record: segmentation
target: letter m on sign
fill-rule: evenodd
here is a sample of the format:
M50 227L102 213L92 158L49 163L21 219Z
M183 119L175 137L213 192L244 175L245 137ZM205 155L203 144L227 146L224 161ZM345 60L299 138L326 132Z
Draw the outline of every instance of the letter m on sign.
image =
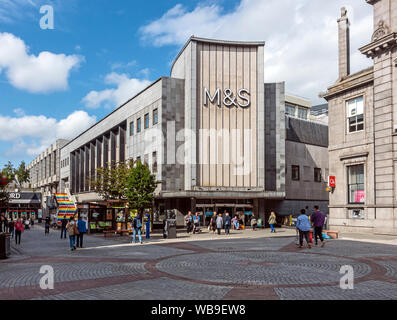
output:
M217 99L217 106L220 107L221 103L221 98L220 89L218 88L215 93L213 97L211 97L211 95L207 88L204 88L204 106L208 106L208 98L212 104L213 103L215 102L215 99Z

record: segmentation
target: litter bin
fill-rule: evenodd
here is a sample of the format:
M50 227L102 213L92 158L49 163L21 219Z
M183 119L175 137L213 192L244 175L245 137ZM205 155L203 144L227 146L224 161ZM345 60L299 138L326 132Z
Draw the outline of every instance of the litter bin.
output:
M0 236L0 259L6 259L10 256L11 252L10 245L10 234L6 233L1 233Z
M163 228L164 228L163 232L163 236L164 238L173 239L177 238L176 229L176 219L167 219L164 221Z

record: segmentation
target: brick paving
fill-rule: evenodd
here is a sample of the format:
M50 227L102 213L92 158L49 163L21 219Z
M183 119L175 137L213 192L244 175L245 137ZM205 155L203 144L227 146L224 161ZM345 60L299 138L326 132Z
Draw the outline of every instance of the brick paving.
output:
M329 241L325 248L298 249L295 244L294 230L283 229L275 236L269 234L267 230L236 232L229 236L219 236L206 233L193 236L184 236L174 240L164 240L159 236L144 244L130 244L128 238L106 238L98 236L85 236L85 249L70 252L68 240L60 239L60 232L52 230L49 237L45 237L42 227L35 225L34 229L24 231L21 247L12 242L12 256L6 260L0 260L0 299L66 300L214 300L305 300L309 299L344 300L376 299L383 300L397 300L397 246L388 244L395 240L387 238L388 245L383 243L381 238L372 237L369 242L361 241L356 234L353 240L342 239ZM354 290L344 290L339 287L340 268L345 265L353 266L354 273ZM55 286L53 290L41 290L39 284L42 276L39 272L42 265L53 266Z

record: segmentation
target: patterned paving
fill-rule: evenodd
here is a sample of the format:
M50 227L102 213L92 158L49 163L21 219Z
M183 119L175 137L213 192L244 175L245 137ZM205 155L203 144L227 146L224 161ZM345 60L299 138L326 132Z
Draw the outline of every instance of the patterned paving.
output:
M23 233L22 245L17 247L12 242L12 258L7 260L0 260L0 299L97 300L134 300L138 299L159 300L212 300L277 299L298 300L309 299L344 300L378 299L383 300L397 299L397 246L342 240L328 242L325 248L297 249L294 237L272 237L262 231L241 239L223 236L206 241L199 239L176 242L158 241L150 244L138 245L129 244L126 238L107 239L91 236L86 237L84 249L70 252L67 241L59 238L59 232L52 231L49 237L45 237L41 226ZM51 265L54 269L55 290L43 290L38 286L42 276L39 272L42 265ZM351 265L354 271L354 290L343 290L339 287L340 269L344 265Z

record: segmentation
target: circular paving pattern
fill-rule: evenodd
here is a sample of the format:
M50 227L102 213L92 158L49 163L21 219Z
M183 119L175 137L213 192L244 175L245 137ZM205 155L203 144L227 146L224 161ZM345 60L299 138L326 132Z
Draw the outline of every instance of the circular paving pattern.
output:
M349 265L353 267L354 271L354 275L356 279L367 275L371 272L371 268L367 264L346 258L338 258L313 254L306 254L283 252L250 252L218 253L209 253L189 254L166 259L156 264L156 268L160 271L175 276L193 280L194 281L207 281L215 283L222 283L244 285L278 285L319 284L338 283L341 277L339 272L342 266Z

